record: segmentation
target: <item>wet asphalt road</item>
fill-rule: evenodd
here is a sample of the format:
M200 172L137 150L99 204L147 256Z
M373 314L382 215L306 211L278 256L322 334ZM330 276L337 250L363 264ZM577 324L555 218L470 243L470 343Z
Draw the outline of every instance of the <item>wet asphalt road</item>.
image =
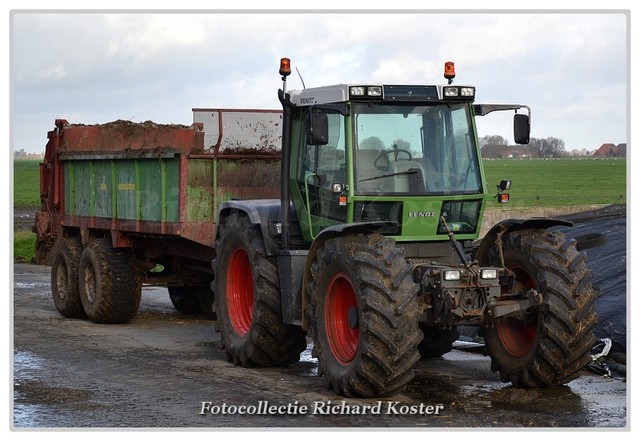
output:
M625 428L628 422L627 403L627 382L622 378L605 378L587 371L567 386L546 390L521 390L500 382L497 374L490 372L490 359L470 350L456 349L442 358L417 363L415 378L404 393L382 400L340 398L327 389L323 378L317 377L317 361L306 351L299 362L288 368L248 369L234 366L226 361L214 323L198 316L186 316L174 311L165 289L145 288L139 313L131 323L124 325L98 325L85 320L68 320L58 314L51 298L48 267L16 264L14 268L13 363L13 403L11 419L14 429L45 428L260 428L287 427L307 428L388 427L423 428ZM353 414L366 409L374 413L365 415Z

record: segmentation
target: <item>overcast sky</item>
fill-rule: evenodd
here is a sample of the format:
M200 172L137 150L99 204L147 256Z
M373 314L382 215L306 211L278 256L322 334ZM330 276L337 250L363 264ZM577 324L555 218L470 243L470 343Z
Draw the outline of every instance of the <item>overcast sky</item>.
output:
M455 61L457 73L455 83L477 86L477 102L526 104L532 108L532 136L538 138L554 137L563 139L567 150L587 148L592 151L608 141L615 144L627 142L628 78L628 16L620 12L562 13L436 13L198 13L46 13L20 12L11 14L11 97L12 149L41 153L46 143L46 132L53 128L55 118L63 118L72 123L103 123L119 119L191 124L193 107L252 108L278 108L277 89L281 87L278 66L280 57L291 57L293 68L298 68L307 87L353 82L441 84L444 61ZM511 113L478 118L479 136L498 134L512 141ZM289 81L289 89L303 87L295 70Z

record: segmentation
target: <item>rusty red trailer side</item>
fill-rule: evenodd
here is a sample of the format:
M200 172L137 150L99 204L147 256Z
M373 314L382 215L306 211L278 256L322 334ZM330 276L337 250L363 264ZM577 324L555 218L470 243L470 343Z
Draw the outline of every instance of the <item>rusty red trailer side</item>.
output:
M64 119L55 120L55 129L49 132L44 161L40 164L40 185L41 207L36 216L35 229L37 233L36 259L51 266L53 298L58 310L67 317L87 316L97 322L120 323L131 319L138 307L141 284L168 286L172 302L182 312L202 312L212 316L213 295L210 289L218 207L224 200L277 198L279 194L279 151L272 141L281 112L241 110L205 109L206 114L216 115L217 126L209 128L216 133L217 144L205 148L205 127L212 119L196 120L201 114L194 109L195 122L190 126L157 124L152 122L136 123L121 120L97 125L70 124Z
M85 245L92 235L110 235L114 248L135 248L148 258L154 258L163 252L209 263L213 255L216 210L222 200L233 199L279 198L279 149L277 145L281 112L265 110L211 109L193 109L195 122L190 126L157 124L152 122L136 123L121 120L97 125L71 124L62 119L55 120L55 129L49 132L44 162L40 164L41 210L36 214L37 260L44 263L57 238L70 234L79 234ZM216 141L215 145L205 147L205 125Z
M119 121L101 125L72 125L64 120L56 120L54 130L49 133L44 162L40 164L41 208L36 217L39 259L43 261L57 238L72 231L77 232L85 243L95 234L110 233L114 247L147 247L158 235L164 239L184 239L171 244L173 253L183 253L193 258L211 260L214 237L214 228L212 156L204 155L202 125L183 126ZM181 252L180 243L188 249Z

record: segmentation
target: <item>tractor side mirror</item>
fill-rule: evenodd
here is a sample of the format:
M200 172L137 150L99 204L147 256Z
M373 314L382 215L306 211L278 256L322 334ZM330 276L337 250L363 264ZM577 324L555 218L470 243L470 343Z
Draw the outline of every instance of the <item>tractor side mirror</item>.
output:
M511 186L511 181L509 180L501 180L497 187L499 191L502 191L509 190Z
M514 114L514 139L515 143L520 144L528 144L530 139L530 125L529 116L525 114Z
M307 125L306 129L307 135L307 145L327 145L329 140L328 125L328 119L326 114L322 113L309 113L307 119Z

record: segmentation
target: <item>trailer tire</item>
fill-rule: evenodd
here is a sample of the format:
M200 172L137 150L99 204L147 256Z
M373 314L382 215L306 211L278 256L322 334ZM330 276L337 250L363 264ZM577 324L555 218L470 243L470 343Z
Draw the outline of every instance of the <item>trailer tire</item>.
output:
M234 214L225 219L219 229L219 237L216 241L215 247L217 255L211 264L215 275L214 283L217 324L228 359L235 364L247 367L287 366L298 361L301 353L306 347L305 335L300 327L283 323L278 269L275 258L265 256L265 248L260 231L257 227L251 224L245 216Z
M312 263L308 288L311 301L306 310L314 343L313 354L319 361L318 373L325 376L328 386L341 396L385 397L400 392L414 376L413 366L419 359L418 345L423 336L417 323L422 312L417 302L418 287L413 281L402 251L393 240L377 234L364 235L360 234L328 239L318 250L315 261Z
M594 305L598 293L591 285L592 272L586 268L585 253L576 251L575 240L567 240L563 233L537 229L529 229L508 233L503 242L503 251L505 266L515 273L517 282L524 289L535 289L542 297L542 303L538 310L520 318L502 318L482 331L491 360L492 371L499 371L502 381L511 383L517 387L549 387L565 384L579 376L581 371L590 361L590 351L597 342L592 331L597 321ZM490 264L495 266L500 264L498 251L494 249L489 254Z
M461 336L456 326L448 329L444 329L433 326L428 326L420 324L420 327L423 333L423 338L418 347L422 359L437 358L449 352L453 349L453 343Z
M200 307L197 296L192 287L186 286L169 286L168 288L170 300L177 311L184 314L196 314L200 312Z
M79 283L78 270L80 258L82 251L82 244L79 238L73 237L62 238L57 242L52 251L51 276L51 284L53 300L57 310L65 317L70 318L84 318L85 314L80 297L79 290Z
M80 296L84 310L88 318L94 322L114 324L129 322L136 314L141 300L141 286L139 276L134 265L133 254L128 250L112 248L110 239L102 238L91 241L85 248L80 258L79 275Z

